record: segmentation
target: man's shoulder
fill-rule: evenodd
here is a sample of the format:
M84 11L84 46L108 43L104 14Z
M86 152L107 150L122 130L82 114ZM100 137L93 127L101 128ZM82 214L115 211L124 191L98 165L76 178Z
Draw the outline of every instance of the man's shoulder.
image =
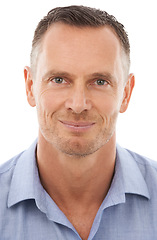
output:
M29 148L21 152L13 157L9 160L0 165L0 177L4 174L10 171L15 168L16 165L19 159L22 158L20 159L25 158L23 159L29 158L34 155L35 147L36 149L37 140L36 140L32 143L34 144L31 144Z
M121 158L122 158L128 161L128 160L132 161L131 160L136 162L138 166L140 166L151 168L155 170L157 170L157 161L154 160L147 157L129 149L121 147L118 143L117 146L117 152L120 157Z
M157 170L157 161L151 159L145 156L139 154L130 150L126 149L125 149L136 162L138 165L139 166L147 168L151 168L155 170L156 172Z
M7 161L0 165L0 176L1 176L11 170L14 169L15 165L16 165L18 160L23 153L24 152L22 152L18 154L13 157Z
M134 162L140 171L144 179L147 184L148 188L151 188L152 183L153 184L157 187L157 161L156 161L144 156L130 150L126 149L123 151L126 151L129 157L128 161Z
M22 154L24 152L21 152L21 153L11 158L11 159L0 165L0 180L1 189L0 191L1 193L0 196L3 192L5 188L6 191L9 187L11 182L15 167L18 161L18 160Z
M117 145L117 153L122 164L124 169L124 173L126 170L128 173L128 170L130 174L134 174L134 175L138 174L138 170L140 170L141 173L146 181L151 179L152 180L154 179L156 182L157 184L157 161L151 159L135 152Z

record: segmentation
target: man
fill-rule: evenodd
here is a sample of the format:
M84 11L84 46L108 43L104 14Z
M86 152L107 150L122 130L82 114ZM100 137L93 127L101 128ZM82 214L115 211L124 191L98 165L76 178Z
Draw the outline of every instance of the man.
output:
M126 112L134 85L134 75L129 73L130 55L130 49L128 37L123 26L112 16L103 11L81 6L71 6L52 10L38 24L33 40L31 56L31 67L25 67L24 72L28 102L32 107L36 106L39 124L39 131L38 140L27 150L18 155L2 166L0 170L0 210L0 239L5 240L40 239L85 239L98 239L117 240L128 239L155 240L157 235L157 195L156 191L157 183L156 163L123 148L116 144L116 123L119 112Z

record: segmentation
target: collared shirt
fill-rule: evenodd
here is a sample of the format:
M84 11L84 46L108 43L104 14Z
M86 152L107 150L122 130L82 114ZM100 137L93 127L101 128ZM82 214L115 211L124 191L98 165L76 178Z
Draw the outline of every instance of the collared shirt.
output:
M47 239L58 240L80 240L81 238L70 222L43 188L39 178L35 155L36 145L36 140L27 151L23 152L1 166L0 171L0 240L43 240ZM154 162L132 152L124 149L117 145L117 150L115 172L109 191L98 211L89 235L88 240L153 240L157 239L157 162Z

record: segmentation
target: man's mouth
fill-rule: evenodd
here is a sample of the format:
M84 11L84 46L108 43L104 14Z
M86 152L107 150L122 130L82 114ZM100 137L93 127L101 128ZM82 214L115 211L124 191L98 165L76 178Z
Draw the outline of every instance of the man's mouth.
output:
M95 125L95 122L83 122L67 121L62 121L60 120L61 123L67 128L71 129L73 131L82 132L80 131L85 131L91 128Z

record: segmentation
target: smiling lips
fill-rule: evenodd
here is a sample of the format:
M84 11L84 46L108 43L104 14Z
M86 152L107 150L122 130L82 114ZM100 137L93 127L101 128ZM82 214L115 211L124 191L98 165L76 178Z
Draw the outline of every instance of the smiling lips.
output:
M64 121L60 121L64 126L74 131L75 131L79 132L88 130L90 128L95 125L95 122L80 122Z

